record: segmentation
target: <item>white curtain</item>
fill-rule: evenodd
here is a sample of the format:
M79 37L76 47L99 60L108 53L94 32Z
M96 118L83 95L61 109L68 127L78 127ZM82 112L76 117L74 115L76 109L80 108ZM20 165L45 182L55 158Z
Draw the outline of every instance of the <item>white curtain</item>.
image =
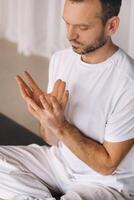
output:
M62 16L62 12L63 8L64 0L0 0L0 36L14 42L17 42L18 46L18 51L27 55L32 53L46 56L50 56L55 50L65 48L67 40L65 38L65 26L61 16Z
M27 55L32 53L47 56L49 57L52 53L59 49L61 49L69 45L66 39L66 32L64 23L62 19L62 13L64 2L64 0L0 0L0 37L5 38L18 44L18 51ZM114 41L118 44L134 58L134 25L133 21L134 17L134 0L123 0L123 3L120 15L121 19L121 24L120 28L118 32L114 37Z

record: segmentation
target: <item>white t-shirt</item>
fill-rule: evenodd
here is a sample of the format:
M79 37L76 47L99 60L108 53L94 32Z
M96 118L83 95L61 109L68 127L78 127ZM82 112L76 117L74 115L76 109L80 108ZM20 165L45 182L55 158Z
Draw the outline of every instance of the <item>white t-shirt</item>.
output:
M50 92L56 80L61 79L67 83L67 88L70 94L65 114L66 119L72 124L76 126L85 135L101 143L105 141L114 142L119 142L134 138L134 66L130 57L127 55L120 49L104 62L97 64L87 64L82 61L80 55L76 54L71 48L55 53L50 62L48 91ZM105 186L109 186L125 192L134 193L134 145L132 148L112 175L104 176L95 171L77 157L60 141L56 148L57 148L67 171L76 181L83 183L93 182L98 184L102 184Z

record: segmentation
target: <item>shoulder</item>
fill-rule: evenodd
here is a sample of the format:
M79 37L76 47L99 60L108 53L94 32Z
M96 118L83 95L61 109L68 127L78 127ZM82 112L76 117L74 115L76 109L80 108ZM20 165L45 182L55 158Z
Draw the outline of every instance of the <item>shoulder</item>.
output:
M134 80L134 60L125 52L121 49L120 50L120 56L119 69L121 76L123 79L130 79Z
M124 105L129 101L130 101L133 99L134 102L134 62L132 58L126 53L121 49L120 50L118 54L118 57L117 62L115 68L114 74L115 80L114 78L113 89L114 87L112 94L112 105L111 103L112 113L116 106L117 107L120 103L120 105Z
M74 53L71 47L69 48L68 48L55 52L53 56L59 56L70 55L70 56L74 55Z
M78 56L72 49L71 47L69 48L55 52L52 57L51 60L52 60L59 63L60 62L64 62L65 63L69 61L67 60L73 61L71 60L75 60Z
M134 60L126 53L121 49L120 50L118 54L118 59L117 66L115 66L115 74L114 74L116 78L115 77L116 81L116 84L115 91L124 91L129 89L130 88L134 90Z
M66 74L70 74L76 63L79 56L80 55L78 55L70 48L66 49L65 49L57 52L53 54L53 55L50 61L49 68L49 74L53 74L54 80L59 79L59 78L63 80L67 80L66 79L65 77L68 75Z

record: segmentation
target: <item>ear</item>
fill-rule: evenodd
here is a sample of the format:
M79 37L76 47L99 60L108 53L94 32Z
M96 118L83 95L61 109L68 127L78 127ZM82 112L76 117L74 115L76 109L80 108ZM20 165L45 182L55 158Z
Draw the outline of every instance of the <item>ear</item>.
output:
M119 17L117 16L115 16L111 18L107 21L106 26L106 31L108 36L112 36L114 33L115 35L115 33L118 29L120 21Z

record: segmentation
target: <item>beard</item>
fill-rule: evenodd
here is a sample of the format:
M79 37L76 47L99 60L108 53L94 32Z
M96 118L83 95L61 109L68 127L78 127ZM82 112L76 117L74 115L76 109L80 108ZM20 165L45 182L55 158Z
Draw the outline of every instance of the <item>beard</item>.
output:
M73 43L77 45L77 46L72 45L72 49L73 49L75 53L82 55L85 55L95 51L100 48L104 46L105 45L107 41L104 35L104 33L101 33L98 39L97 39L93 42L91 44L85 45L77 41L72 41Z

